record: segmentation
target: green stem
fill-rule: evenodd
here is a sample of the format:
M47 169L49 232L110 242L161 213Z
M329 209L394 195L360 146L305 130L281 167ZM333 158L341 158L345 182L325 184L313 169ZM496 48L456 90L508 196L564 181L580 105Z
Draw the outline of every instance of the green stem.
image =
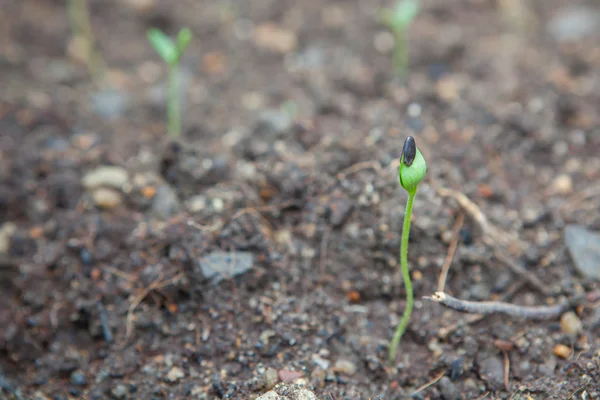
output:
M406 301L406 306L400 323L397 328L390 346L389 353L389 361L391 365L395 361L397 349L408 324L412 311L414 298L412 284L408 266L408 251L409 237L413 204L414 199L416 194L416 190L411 193L409 192L404 219L401 241L400 258L402 274L405 286L407 300Z
M96 51L94 35L91 24L89 8L87 0L69 0L67 5L68 9L69 21L73 37L82 39L85 43L86 48L85 61L91 77L98 85L104 84L104 73L106 68L102 56Z
M168 69L168 98L167 103L168 125L168 129L169 135L173 138L179 136L181 130L180 109L180 100L179 95L180 77L179 75L178 62L169 64Z
M407 73L408 69L408 52L407 33L405 29L400 29L395 32L394 37L395 45L394 43L393 58L393 63L395 72L398 76L403 77Z

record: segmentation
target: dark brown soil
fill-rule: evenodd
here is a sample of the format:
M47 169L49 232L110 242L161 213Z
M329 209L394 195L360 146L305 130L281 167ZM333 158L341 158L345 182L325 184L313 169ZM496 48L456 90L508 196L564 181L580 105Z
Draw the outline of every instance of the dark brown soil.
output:
M592 31L574 40L558 40L549 28L576 6L600 12L594 1L426 0L410 32L410 74L406 84L392 76L389 37L376 19L382 1L157 1L147 10L132 0L92 0L93 26L108 67L113 96L91 84L85 68L66 53L70 30L62 0L0 0L0 237L0 397L10 399L87 399L256 398L282 379L304 383L323 399L404 399L429 382L436 381L413 396L418 399L591 399L600 397L600 312L596 301L575 310L583 329L569 336L558 320L532 322L498 316L475 319L421 299L435 291L460 209L457 203L439 196L436 187L452 188L468 196L496 228L518 235L525 248L504 251L548 287L544 294L498 260L475 221L465 219L445 290L467 300L503 299L519 304L545 304L600 289L599 284L578 274L564 246L563 227L573 222L600 229L600 193L582 198L600 179L600 33ZM409 257L417 303L395 366L387 366L387 345L404 307L404 289L397 260L406 195L398 184L396 172L403 140L413 134L428 163L427 179L420 187L414 209ZM145 30L155 25L172 34L185 25L196 34L184 63L187 73L183 139L178 145L167 145L161 87L166 71L146 41ZM104 201L81 180L90 171L111 164L130 174L118 188L106 189ZM98 111L125 100L127 106L112 119ZM223 274L220 281L203 276L200 261ZM249 253L253 258L248 271L235 275L244 262ZM567 346L567 359L559 357L559 345ZM509 347L506 360L498 340Z

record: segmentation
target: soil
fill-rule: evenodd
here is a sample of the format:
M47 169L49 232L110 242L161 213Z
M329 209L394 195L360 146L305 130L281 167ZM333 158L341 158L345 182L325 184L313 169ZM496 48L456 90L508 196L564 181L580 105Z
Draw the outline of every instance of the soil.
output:
M588 7L580 19L600 11L594 1L535 0L530 2L471 0L423 1L420 14L410 28L410 71L406 81L392 76L389 34L376 20L382 1L91 1L93 28L108 68L109 89L95 87L82 64L66 51L70 33L63 1L0 0L0 276L0 397L10 399L257 398L280 380L304 384L323 399L535 399L600 398L600 312L596 301L577 308L570 320L526 321L504 316L475 317L451 311L421 298L433 294L462 208L436 192L442 186L466 194L495 228L518 235L523 247L504 247L509 257L544 283L545 294L493 256L502 243L490 247L475 219L465 218L445 291L464 300L505 300L518 304L541 305L600 290L599 283L578 274L563 242L563 228L572 222L600 229L599 192L592 192L600 177L600 34L578 20L570 29L581 36L568 40L549 29L576 7ZM405 306L405 292L397 261L406 195L397 181L398 159L406 136L413 135L428 164L427 179L420 185L413 214L409 256L417 303L395 365L387 365L387 346ZM179 142L167 142L163 83L167 71L145 39L145 31L153 25L171 34L188 25L195 35L185 59L185 131ZM85 180L102 166L113 166L101 189Z

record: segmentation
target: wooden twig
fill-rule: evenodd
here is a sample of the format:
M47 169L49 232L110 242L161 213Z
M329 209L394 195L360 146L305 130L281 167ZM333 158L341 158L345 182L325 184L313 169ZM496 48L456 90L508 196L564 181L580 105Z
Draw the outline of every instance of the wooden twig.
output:
M453 236L452 241L450 244L446 258L439 277L438 284L438 292L442 292L444 291L448 273L451 264L455 253L458 246L460 229L462 228L464 221L464 214L465 213L461 212L458 217L452 230Z
M539 278L522 267L507 254L501 247L511 248L515 248L520 251L525 250L526 244L516 236L503 231L491 224L476 204L470 200L467 196L462 193L452 190L444 188L438 188L437 191L440 196L454 198L460 206L479 226L483 233L483 239L486 244L494 249L494 253L499 260L504 263L516 274L523 278L539 291L545 295L549 295L549 289L543 284Z
M520 250L525 250L526 244L516 235L505 232L490 223L478 206L465 195L460 192L445 188L437 188L438 194L443 197L450 197L456 200L460 206L479 226L483 233L485 243L493 247L500 245L507 247L514 247Z
M413 396L418 393L424 390L437 382L445 375L446 371L444 370L445 371L441 371L435 378L421 386L414 391L412 395Z
M461 300L451 296L443 292L435 292L432 296L423 298L430 300L457 311L466 313L487 315L492 314L501 314L528 319L532 319L536 320L556 318L571 308L581 300L579 299L550 306L522 306L504 302L486 301L478 302Z

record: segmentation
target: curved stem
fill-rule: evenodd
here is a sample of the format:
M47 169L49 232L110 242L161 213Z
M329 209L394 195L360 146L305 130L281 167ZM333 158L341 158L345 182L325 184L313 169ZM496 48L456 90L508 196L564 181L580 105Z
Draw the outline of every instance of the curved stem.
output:
M167 102L168 124L168 131L172 138L179 136L181 130L180 99L180 82L179 67L178 63L170 63L168 67L168 98Z
M401 269L406 291L406 307L404 311L402 319L397 328L390 346L389 353L389 361L391 365L394 361L396 356L396 352L409 321L412 311L414 298L412 284L408 266L408 248L413 202L416 194L416 190L411 193L409 192L404 219L401 241L400 257Z

